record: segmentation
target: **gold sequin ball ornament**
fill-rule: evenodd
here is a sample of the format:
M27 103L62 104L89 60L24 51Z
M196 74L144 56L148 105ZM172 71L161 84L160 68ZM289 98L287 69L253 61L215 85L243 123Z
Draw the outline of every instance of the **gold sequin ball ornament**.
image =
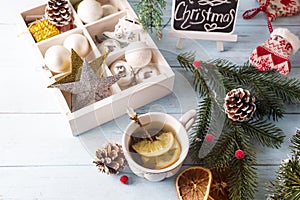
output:
M57 28L57 27L52 24L49 20L45 19L41 21L37 21L31 24L28 28L30 32L34 38L36 42L40 42L41 41L49 38L59 34L60 32Z

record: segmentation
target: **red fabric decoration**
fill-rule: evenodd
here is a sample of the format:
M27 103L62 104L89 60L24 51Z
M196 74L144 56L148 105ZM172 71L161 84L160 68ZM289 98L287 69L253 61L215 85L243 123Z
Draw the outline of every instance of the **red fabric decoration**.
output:
M262 5L269 1L269 2L267 6L267 11L269 14L267 17L272 21L276 19L278 17L283 17L296 15L299 11L300 9L300 5L298 1L298 0L257 0L261 5Z
M300 3L296 0L256 0L260 3L260 7L251 9L244 12L243 14L243 18L246 19L251 19L256 16L259 12L263 12L266 14L268 26L270 33L272 33L273 29L271 23L271 21L275 20L278 17L283 17L295 15L300 11Z
M256 16L259 12L264 12L266 14L267 18L268 28L271 34L273 31L273 29L271 24L272 14L268 11L267 7L268 8L270 1L271 0L266 0L266 2L265 3L261 3L261 6L257 8L255 8L248 10L243 13L243 19L251 19Z
M252 65L261 71L276 70L283 75L287 75L290 71L291 67L290 62L290 55L298 50L300 46L300 41L297 36L296 36L287 30L289 29L279 28L273 31L270 38L265 42L256 48L250 55L249 59Z

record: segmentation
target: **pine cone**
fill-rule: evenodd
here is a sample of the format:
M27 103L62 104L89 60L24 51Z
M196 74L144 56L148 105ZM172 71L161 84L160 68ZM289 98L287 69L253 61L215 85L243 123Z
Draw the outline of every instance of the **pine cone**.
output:
M67 26L71 25L73 20L72 16L72 12L68 2L67 0L48 0L47 7L46 5L45 12L45 16L52 24L56 26L60 29L66 26Z
M98 168L100 172L104 172L109 175L110 174L117 174L125 168L126 162L124 154L121 145L114 143L109 143L103 148L99 148L96 152L96 154L97 160L92 163L95 163Z
M236 88L238 89L234 89L227 93L226 97L225 98L225 103L224 105L225 111L228 117L234 121L244 121L251 118L256 109L255 101L255 97L250 95L250 92L241 88Z

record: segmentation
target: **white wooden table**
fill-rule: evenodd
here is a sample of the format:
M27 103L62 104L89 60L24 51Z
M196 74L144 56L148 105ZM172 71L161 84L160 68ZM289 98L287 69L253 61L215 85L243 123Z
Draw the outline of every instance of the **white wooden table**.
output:
M122 117L90 131L79 137L73 137L62 114L60 114L57 102L45 85L40 66L36 65L35 58L29 46L24 39L15 21L15 16L22 7L37 4L31 0L20 0L15 2L1 1L0 24L1 35L0 40L0 89L1 93L0 108L0 200L31 200L35 199L48 200L61 199L65 200L128 199L142 199L173 200L177 199L174 184L174 177L161 182L152 183L135 176L127 169L126 175L128 175L130 180L128 185L121 184L118 176L108 176L104 174L100 174L93 163L95 149L103 145L108 141L121 141L122 131L128 122L127 117ZM197 100L194 92L190 85L191 79L190 74L179 68L175 56L180 52L197 50L197 59L218 58L225 58L240 64L245 62L253 49L268 38L269 34L264 15L260 14L252 20L245 21L241 17L241 13L258 5L254 0L241 0L240 9L235 32L238 36L238 43L224 43L225 52L217 52L215 42L207 41L196 41L188 40L182 50L175 49L176 39L167 37L162 40L156 42L169 63L174 69L177 77L173 94L140 109L139 112L147 112L152 109L170 113L178 118L184 112L197 105ZM264 188L269 181L274 179L275 173L282 159L287 158L289 139L300 126L300 105L289 106L284 119L277 123L285 132L287 136L281 148L277 150L257 147L259 187L255 199L264 199ZM281 18L273 23L274 27L285 27L300 36L300 15L293 17ZM292 63L292 70L290 76L299 77L300 73L300 53L298 52L291 57ZM170 16L170 9L171 1L168 1L169 8L165 15L166 19ZM184 168L192 164L186 162ZM206 54L201 50L205 48ZM169 31L167 27L165 34Z

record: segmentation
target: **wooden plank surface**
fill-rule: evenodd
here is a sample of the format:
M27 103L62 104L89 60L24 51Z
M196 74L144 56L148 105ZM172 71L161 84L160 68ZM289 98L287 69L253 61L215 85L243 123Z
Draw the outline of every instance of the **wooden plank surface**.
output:
M45 86L45 82L39 65L30 46L26 41L22 32L18 27L16 21L16 15L21 9L37 4L42 1L23 0L16 3L2 2L3 9L0 15L0 61L0 89L1 93L0 112L0 200L27 200L40 199L47 200L62 199L66 200L127 199L143 199L172 200L177 199L174 184L174 177L158 183L151 183L135 176L126 168L126 173L130 179L130 185L123 185L119 183L119 176L107 176L99 173L92 163L96 149L109 141L116 141L120 142L123 131L129 121L126 116L121 117L94 129L79 137L73 137L54 97ZM184 48L180 50L175 48L177 39L167 37L170 25L164 31L165 37L160 41L154 39L169 64L173 66L176 74L175 88L173 94L145 106L138 110L138 112L158 111L167 112L178 118L186 111L197 106L198 99L192 88L192 78L189 73L179 68L176 59L178 53L186 51L196 51L197 59L223 58L228 59L238 64L245 62L254 48L269 37L265 17L262 13L250 20L244 20L240 17L244 11L258 6L257 2L253 0L240 1L240 9L235 32L238 36L238 42L234 43L228 42L224 43L225 52L216 52L216 43L211 41L186 40ZM300 126L300 105L287 106L285 118L276 124L286 132L286 138L281 148L277 150L257 146L256 150L258 162L259 185L255 200L265 199L265 185L275 178L275 173L282 159L286 158L288 154L289 139ZM285 27L300 36L299 15L293 17L281 18L273 22L273 27ZM300 77L300 56L299 52L291 56L292 66L291 77ZM164 17L167 21L171 15L171 1L168 1L168 8L165 13ZM192 165L191 161L186 161L183 169ZM137 1L130 1L132 5Z
M104 174L99 174L95 168L96 167L89 165L91 166L65 166L25 167L1 167L0 172L1 179L5 179L5 182L0 181L1 192L0 199L6 200L17 199L27 200L40 199L48 199L52 200L61 199L67 200L98 199L118 200L131 199L141 199L149 200L154 199L169 200L173 200L177 199L176 191L174 185L175 177L170 178L161 182L150 182L140 178L136 178L133 174L128 173L126 174L130 180L128 185L121 184L119 181L119 176L108 176ZM268 186L270 174L278 168L272 166L270 167L258 167L259 177L258 192L255 198L259 200L265 199L264 194L266 194L265 188ZM182 170L186 168L185 166Z

